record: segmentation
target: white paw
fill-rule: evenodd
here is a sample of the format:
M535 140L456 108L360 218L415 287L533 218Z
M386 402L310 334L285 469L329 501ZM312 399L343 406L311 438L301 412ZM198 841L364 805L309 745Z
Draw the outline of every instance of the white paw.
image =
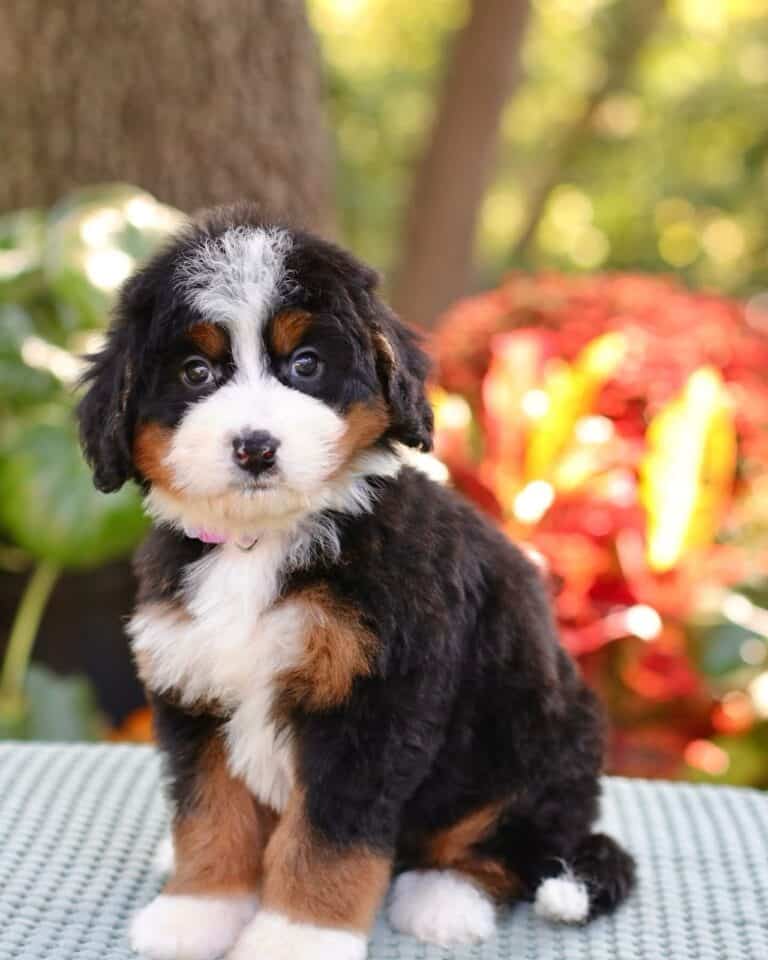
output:
M397 878L394 885L389 913L390 924L398 931L443 946L477 943L492 936L495 928L495 907L490 897L456 871L407 871Z
M172 834L169 832L163 836L157 848L153 857L153 866L156 871L163 876L169 875L175 868L175 852Z
M211 897L180 895L161 895L134 916L130 929L130 941L134 951L153 960L212 960L223 955L235 941L241 930L253 916L258 904L255 896Z
M294 922L279 914L263 911L246 927L227 960L364 960L367 950L367 940L365 936L347 931Z
M535 895L534 910L537 915L555 922L575 924L586 922L589 912L589 898L587 886L571 874L566 873L556 877L548 878L539 885Z

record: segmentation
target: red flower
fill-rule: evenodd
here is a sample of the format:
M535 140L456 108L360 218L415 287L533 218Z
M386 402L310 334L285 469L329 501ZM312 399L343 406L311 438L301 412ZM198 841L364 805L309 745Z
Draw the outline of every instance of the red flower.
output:
M552 587L563 643L587 665L591 680L626 709L622 723L644 722L641 731L624 729L614 743L615 768L649 772L639 754L653 742L664 756L663 769L669 776L682 768L685 745L693 738L708 738L717 729L748 727L743 715L722 708L699 674L686 647L686 628L703 596L744 580L766 561L746 540L767 488L761 464L768 458L768 339L748 324L744 304L716 295L691 292L669 278L626 274L584 277L511 274L498 289L457 303L445 316L434 338L439 387L466 400L462 423L455 417L438 448L451 470L454 483L507 529L509 534L536 549ZM677 445L690 415L700 409L699 394L684 393L693 382L708 384L711 419L699 423L698 446L685 461L685 512L671 499L678 475ZM649 545L671 516L672 542L666 563L649 566ZM675 729L659 747L664 714ZM658 466L650 487L645 484L649 460ZM722 543L713 539L719 522Z

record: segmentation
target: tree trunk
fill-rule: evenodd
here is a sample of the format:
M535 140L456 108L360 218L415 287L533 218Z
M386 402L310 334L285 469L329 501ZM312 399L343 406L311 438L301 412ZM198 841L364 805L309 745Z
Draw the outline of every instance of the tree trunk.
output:
M188 212L204 206L246 198L261 202L266 209L324 232L333 227L329 142L324 125L318 58L302 0L0 0L0 212L27 206L49 206L74 187L103 182L126 181L146 189L161 200ZM54 593L36 644L36 656L59 670L87 673L98 692L101 707L116 723L142 702L123 627L133 601L134 586L129 564L122 563L83 574L65 574ZM6 632L26 578L0 572L0 660Z
M559 143L550 153L550 160L536 185L530 190L527 214L513 251L513 260L524 260L528 257L551 192L557 186L591 128L594 117L609 97L625 85L654 30L667 0L626 0L620 7L613 28L613 37L605 57L606 64L602 79L588 95L581 110L571 124L563 131Z
M332 219L329 168L330 153L321 108L318 57L301 0L0 0L0 143L0 210L51 204L69 189L92 183L126 181L146 189L161 200L189 212L203 206L247 198L262 202L266 208L315 228L327 229Z
M502 110L518 80L520 50L530 12L530 0L473 0L470 19L459 35L449 65L432 135L415 177L406 217L401 261L394 288L393 303L403 317L413 323L429 327L451 302L468 291L478 213L492 172Z

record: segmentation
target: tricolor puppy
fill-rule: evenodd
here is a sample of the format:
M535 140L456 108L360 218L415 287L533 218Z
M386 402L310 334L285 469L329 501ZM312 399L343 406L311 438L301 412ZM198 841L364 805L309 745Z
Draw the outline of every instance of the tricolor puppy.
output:
M214 213L188 229L125 285L105 348L91 361L80 411L82 441L99 489L113 491L132 478L142 487L155 527L138 555L139 599L129 629L136 661L152 702L159 742L166 758L174 817L175 872L160 896L136 917L131 931L135 948L148 957L208 960L226 953L234 960L358 960L366 954L366 935L394 876L389 919L402 932L443 944L472 943L493 934L495 905L519 897L532 899L540 916L575 923L615 906L632 886L633 862L609 837L591 832L598 806L603 731L599 708L558 641L540 578L528 560L468 504L409 464L406 448L430 449L433 420L423 387L428 364L414 337L376 296L376 274L340 249L309 234L265 223L248 207Z

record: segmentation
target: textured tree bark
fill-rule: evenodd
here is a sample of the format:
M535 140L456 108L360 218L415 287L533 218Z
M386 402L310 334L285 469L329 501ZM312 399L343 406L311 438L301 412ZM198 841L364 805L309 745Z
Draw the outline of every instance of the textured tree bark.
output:
M188 211L207 205L247 198L314 228L325 229L331 226L330 151L323 118L317 50L300 0L0 0L0 166L0 210L50 204L74 186L124 180L145 188L161 200Z
M407 211L400 264L395 280L393 301L397 310L410 322L429 327L450 303L467 292L470 281L477 217L492 171L502 110L519 79L519 55L530 12L530 0L473 0L470 17L459 35L451 57L431 137L416 174Z

